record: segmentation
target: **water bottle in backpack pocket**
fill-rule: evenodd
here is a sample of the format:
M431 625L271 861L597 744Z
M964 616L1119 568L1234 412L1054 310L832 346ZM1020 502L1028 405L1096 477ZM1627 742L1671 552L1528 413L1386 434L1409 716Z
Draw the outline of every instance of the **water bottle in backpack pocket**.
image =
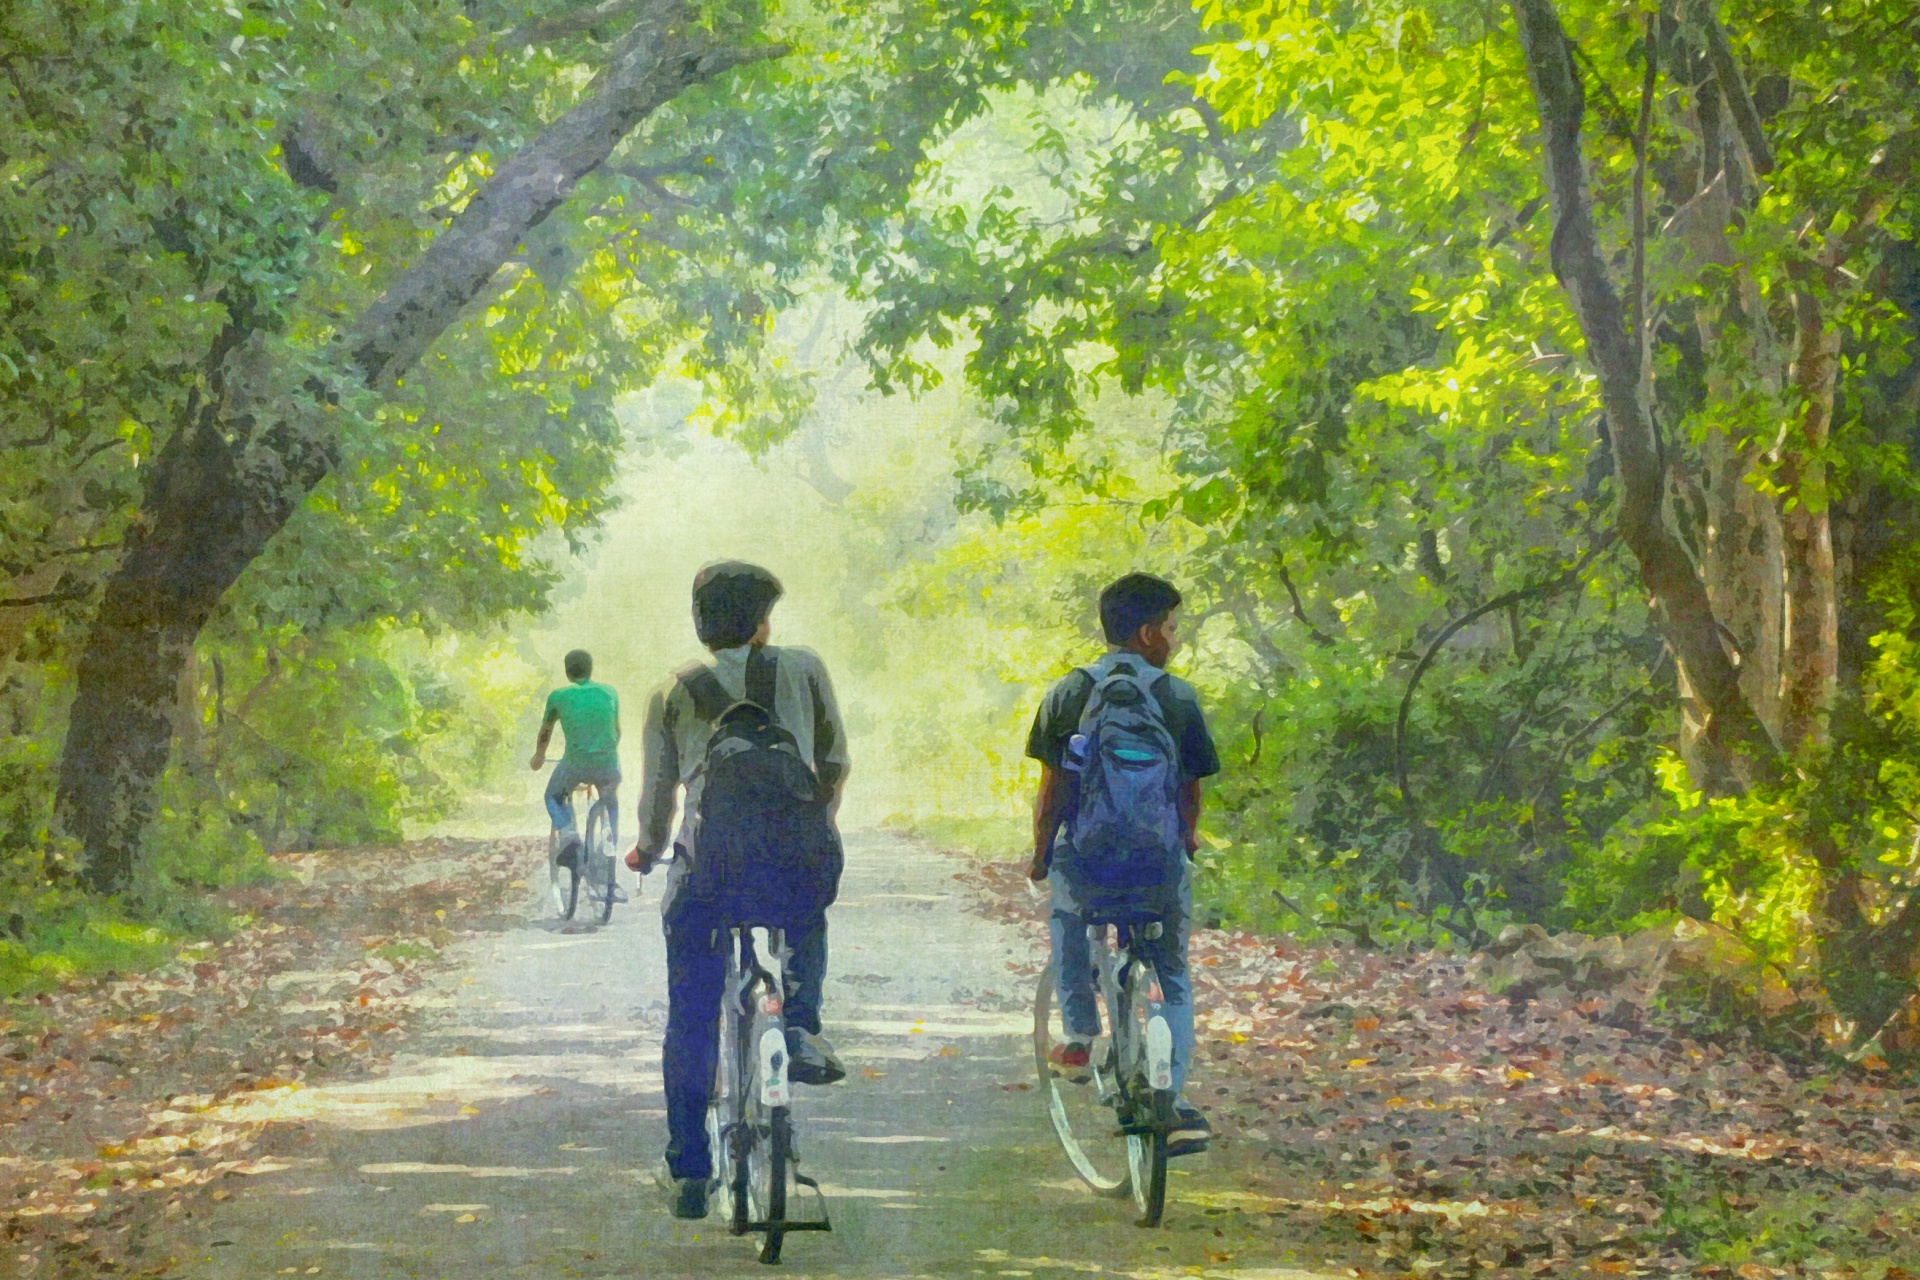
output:
M1076 737L1083 739L1072 808L1066 826L1070 851L1065 863L1071 874L1088 885L1109 890L1147 889L1174 883L1181 873L1184 844L1179 807L1181 773L1177 746L1152 686L1159 673L1137 672L1131 663L1121 662L1108 667L1102 663L1089 672L1094 681Z

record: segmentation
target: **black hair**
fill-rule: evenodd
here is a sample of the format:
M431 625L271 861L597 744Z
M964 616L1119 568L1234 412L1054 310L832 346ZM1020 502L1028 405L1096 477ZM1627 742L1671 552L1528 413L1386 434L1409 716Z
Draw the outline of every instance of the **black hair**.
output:
M693 619L700 643L713 650L735 648L750 642L784 590L776 576L758 566L739 561L719 561L701 568L693 583Z
M1103 590L1099 598L1099 613L1103 632L1108 642L1115 645L1125 645L1133 641L1141 627L1162 622L1183 600L1182 594L1170 583L1152 575L1135 572L1118 579Z
M592 675L593 661L590 652L577 649L567 653L562 661L566 676L573 681L585 680Z

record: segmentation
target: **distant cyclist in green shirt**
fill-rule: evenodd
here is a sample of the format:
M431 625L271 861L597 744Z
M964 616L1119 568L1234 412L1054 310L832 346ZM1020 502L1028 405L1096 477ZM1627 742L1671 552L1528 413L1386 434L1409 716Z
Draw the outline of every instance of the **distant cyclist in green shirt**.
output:
M570 684L549 694L530 767L536 771L542 768L555 723L560 724L565 740L565 755L552 771L544 794L554 831L561 837L560 863L572 867L580 848L571 793L582 784L593 784L610 804L610 839L617 842L617 790L620 779L618 751L620 728L617 694L611 687L592 681L592 657L585 650L574 650L565 655L564 668Z

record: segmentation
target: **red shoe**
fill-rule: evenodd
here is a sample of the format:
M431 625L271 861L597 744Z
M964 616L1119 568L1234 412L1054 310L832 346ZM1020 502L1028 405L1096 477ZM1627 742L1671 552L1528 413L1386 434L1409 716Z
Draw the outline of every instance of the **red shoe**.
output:
M1074 1083L1084 1083L1091 1078L1089 1044L1076 1041L1068 1041L1053 1045L1048 1055L1048 1061L1054 1075Z

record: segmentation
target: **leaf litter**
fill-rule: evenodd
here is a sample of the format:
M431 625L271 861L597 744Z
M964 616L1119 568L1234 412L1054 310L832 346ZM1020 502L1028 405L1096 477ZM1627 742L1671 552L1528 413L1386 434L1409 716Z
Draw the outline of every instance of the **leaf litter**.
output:
M1194 1191L1174 1193L1187 1213L1241 1217L1316 1265L1358 1277L1521 1278L1591 1276L1819 1277L1823 1280L1909 1280L1920 1275L1920 1090L1881 1069L1786 1057L1740 1040L1695 1038L1660 1012L1621 1018L1619 1004L1594 998L1508 1000L1487 990L1470 958L1450 952L1391 953L1204 928L1191 936L1198 1046L1189 1097L1209 1111L1217 1132L1214 1153L1192 1170ZM971 883L986 914L1026 925L1031 952L1007 967L1036 975L1046 960L1045 918L1018 865L991 863L954 878Z
M78 980L62 989L0 1008L0 1272L37 1276L160 1276L173 1270L157 1227L171 1220L190 1219L230 1196L229 1180L286 1172L300 1162L258 1151L266 1120L230 1103L249 1095L375 1075L407 1039L419 989L457 938L506 924L537 842L425 840L394 848L280 855L283 881L226 894L226 906L243 924L227 940L184 947L174 963L149 973Z

